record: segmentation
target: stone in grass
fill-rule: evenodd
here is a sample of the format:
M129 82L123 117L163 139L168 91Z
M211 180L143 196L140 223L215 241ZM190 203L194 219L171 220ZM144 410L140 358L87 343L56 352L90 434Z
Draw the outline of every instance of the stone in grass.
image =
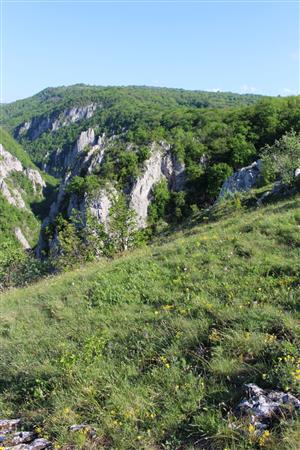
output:
M279 419L289 411L291 412L296 410L300 410L300 400L291 394L279 391L269 390L265 390L251 383L245 385L247 395L247 399L244 399L237 405L236 410L237 414L241 416L250 416L251 422L256 429L256 430L261 431L269 427L273 420Z
M86 424L75 424L71 426L70 425L69 430L72 432L85 431L87 435L90 439L92 439L96 438L96 431L88 425Z
M40 438L38 438L28 444L22 443L21 444L8 447L5 447L4 450L43 450L47 449L49 450L53 447L52 446L50 442L44 439Z
M29 445L25 444L18 444L20 445L15 445L11 447L12 446L6 447L4 447L4 450L29 450Z
M5 420L0 420L0 431L3 432L8 432L15 429L20 425L21 419L3 419Z
M52 446L51 442L50 442L45 439L41 438L38 438L31 442L28 448L28 450L39 450L50 449Z
M15 433L11 441L13 445L16 445L25 443L29 443L33 441L36 437L36 433L31 431L20 431L22 432Z

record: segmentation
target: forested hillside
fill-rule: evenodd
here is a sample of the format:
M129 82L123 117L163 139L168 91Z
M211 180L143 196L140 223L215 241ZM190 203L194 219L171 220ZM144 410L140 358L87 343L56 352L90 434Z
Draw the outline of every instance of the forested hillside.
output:
M10 138L10 147L25 165L35 166L31 160L46 172L57 178L59 186L55 194L53 179L47 175L51 187L44 189L44 199L37 203L31 199L27 209L43 220L36 253L39 257L56 260L54 266L59 268L103 256L110 256L123 250L147 242L163 231L182 224L196 213L211 207L221 193L222 197L280 181L291 187L294 183L295 171L299 165L300 97L272 98L249 95L141 87L100 87L77 85L71 87L49 88L32 97L3 106L1 113L2 125L19 141L24 150ZM4 139L8 139L8 133L2 133Z

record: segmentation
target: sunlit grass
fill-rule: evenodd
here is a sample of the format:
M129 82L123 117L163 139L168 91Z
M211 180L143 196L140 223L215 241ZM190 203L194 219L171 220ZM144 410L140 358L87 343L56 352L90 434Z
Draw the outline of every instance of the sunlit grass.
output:
M259 447L259 442L249 435L248 423L239 422L233 415L233 408L243 395L242 384L253 381L263 387L285 390L300 395L300 384L296 377L299 354L299 279L300 271L299 214L300 196L248 212L240 210L225 218L179 230L168 243L166 237L158 238L152 246L136 250L112 261L97 263L45 280L21 290L16 289L2 295L0 301L0 408L2 416L23 416L30 424L37 425L59 445L75 442L75 448L138 449L175 449L179 448L246 449ZM299 427L291 418L275 428L263 443L264 448L296 449L299 441ZM72 435L67 431L68 425L84 421L96 429L99 439L94 445L82 434Z

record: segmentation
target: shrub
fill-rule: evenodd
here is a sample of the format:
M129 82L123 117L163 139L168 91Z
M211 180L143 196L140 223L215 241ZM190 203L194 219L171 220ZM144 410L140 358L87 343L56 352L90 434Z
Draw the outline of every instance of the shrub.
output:
M52 271L52 266L50 261L42 261L34 257L33 253L24 251L20 246L16 245L13 241L7 240L1 245L0 256L0 291L13 287L20 287L38 280Z
M300 135L293 132L286 133L281 139L275 141L275 142L272 146L267 145L264 149L262 155L263 171L263 175L266 182L270 182L279 179L288 184L292 183L295 179L295 171L300 165Z
M225 180L233 174L233 169L226 163L221 162L213 165L209 168L207 174L208 188L208 192L210 196L215 197L217 196Z
M153 198L152 202L149 207L148 215L148 219L149 223L153 225L161 219L164 219L166 214L166 208L168 203L170 199L170 195L171 195L169 190L167 180L163 179L154 186L152 194L153 194Z

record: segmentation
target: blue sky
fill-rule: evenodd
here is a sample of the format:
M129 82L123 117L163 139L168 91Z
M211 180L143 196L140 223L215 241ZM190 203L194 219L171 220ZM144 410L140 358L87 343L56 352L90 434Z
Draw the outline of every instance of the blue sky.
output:
M175 87L179 88L261 93L273 95L299 94L299 2L260 2L256 1L224 2L154 1L97 3L87 1L39 2L3 0L2 9L2 99L6 102L32 95L46 87L79 83L103 85L145 85Z

